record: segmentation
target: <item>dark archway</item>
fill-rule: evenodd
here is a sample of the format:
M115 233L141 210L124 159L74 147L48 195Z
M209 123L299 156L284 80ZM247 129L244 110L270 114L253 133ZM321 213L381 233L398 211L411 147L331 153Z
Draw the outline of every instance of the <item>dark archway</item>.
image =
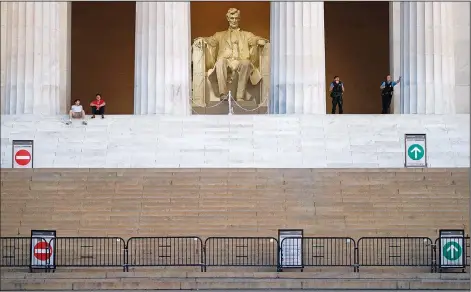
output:
M71 67L71 99L81 99L83 104L88 104L94 97L95 93L100 92L107 103L107 114L133 114L134 96L135 14L135 2L72 2Z
M324 2L325 20L326 71L326 79L329 84L336 74L345 82L344 113L349 114L379 114L381 110L381 102L379 88L381 82L390 71L389 54L389 2L363 1L365 2ZM327 113L331 112L332 106L330 96L327 100Z

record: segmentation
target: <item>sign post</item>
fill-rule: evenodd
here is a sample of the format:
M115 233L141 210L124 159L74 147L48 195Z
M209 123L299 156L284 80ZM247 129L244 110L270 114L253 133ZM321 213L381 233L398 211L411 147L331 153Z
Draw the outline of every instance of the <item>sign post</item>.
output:
M464 273L466 262L466 249L464 237L464 230L439 230L439 265L440 271L445 268L446 269L455 268L462 268Z
M33 140L12 140L12 149L13 149L12 153L13 157L12 158L13 168L33 168L33 144L34 144Z
M298 268L303 269L303 246L302 242L303 234L303 230L291 229L278 229L278 240L280 245L279 264L280 272L284 268Z
M30 272L34 269L43 269L47 272L56 268L55 261L55 246L56 230L31 230L31 249Z
M426 134L405 134L405 167L427 167L427 157L426 138Z

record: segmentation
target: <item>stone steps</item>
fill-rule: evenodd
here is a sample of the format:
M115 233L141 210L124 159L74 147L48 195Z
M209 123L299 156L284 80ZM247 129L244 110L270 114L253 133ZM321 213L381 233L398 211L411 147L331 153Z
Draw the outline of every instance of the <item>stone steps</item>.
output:
M306 236L349 236L355 239L365 236L424 236L436 238L438 229L443 228L467 229L468 219L469 182L467 169L428 169L257 169L253 170L235 169L41 169L28 170L3 169L1 173L1 227L3 236L29 236L31 229L51 228L58 231L58 236L118 236L126 239L132 236L194 235L203 237L216 236L277 236L277 228L303 228ZM144 189L153 178L156 182L169 179L172 183L160 185L158 191ZM372 182L376 185L355 185L354 182ZM186 185L190 178L194 178L194 185ZM223 180L226 186L214 183ZM106 182L111 178L116 181L112 184ZM75 189L70 186L81 186Z
M64 117L56 116L4 115L1 122L1 168L12 167L11 141L15 139L31 139L35 141L35 151L34 166L41 168L143 168L192 168L196 167L211 168L264 168L268 167L285 168L353 168L404 167L404 133L427 133L427 152L429 167L469 167L469 115L300 115L186 116L182 117L168 116L108 116L103 120L93 120L86 126L75 124L67 126L63 123Z
M333 272L329 273L293 272L274 273L262 272L251 273L245 272L160 272L156 271L140 272L68 272L58 270L57 272L48 274L40 273L3 272L1 276L1 290L74 290L81 291L135 289L143 289L161 290L170 289L181 290L244 289L334 289L392 289L397 290L432 289L469 289L469 274L396 273L343 273Z

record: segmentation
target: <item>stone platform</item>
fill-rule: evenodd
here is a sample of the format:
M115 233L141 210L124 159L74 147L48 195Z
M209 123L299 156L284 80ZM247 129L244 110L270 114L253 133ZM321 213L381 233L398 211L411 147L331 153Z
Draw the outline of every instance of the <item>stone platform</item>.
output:
M460 290L469 291L469 274L393 273L301 273L297 272L277 273L261 272L257 273L243 272L209 272L205 273L197 272L181 272L175 271L161 272L155 270L144 272L101 272L97 271L79 272L60 272L45 274L30 274L22 272L10 272L2 273L1 290L19 291L50 290L68 291L73 290L87 291L136 289L141 290L219 290L248 289L277 290L281 289L292 290L304 290L311 291L321 289L368 290L372 289L383 290L409 291L414 290Z
M257 168L398 168L404 166L404 133L427 133L427 155L429 167L469 167L470 120L468 115L243 115L141 116L120 115L91 120L85 127L78 120L69 126L64 124L65 116L6 115L1 117L1 168L12 168L12 154L11 141L15 139L33 139L35 143L34 154L34 168L62 167L105 168Z

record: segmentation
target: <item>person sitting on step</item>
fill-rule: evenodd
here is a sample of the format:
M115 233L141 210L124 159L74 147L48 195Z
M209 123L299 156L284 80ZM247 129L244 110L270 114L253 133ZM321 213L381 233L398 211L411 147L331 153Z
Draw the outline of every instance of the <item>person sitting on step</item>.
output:
M104 116L106 102L101 98L101 94L97 93L96 96L95 100L90 103L90 104L92 111L92 119L95 118L95 115L101 115L103 120Z
M80 103L80 99L76 99L71 107L71 109L69 112L69 121L66 122L67 125L70 125L72 123L72 119L82 119L82 123L85 125L87 124L86 117L86 115L81 104Z

